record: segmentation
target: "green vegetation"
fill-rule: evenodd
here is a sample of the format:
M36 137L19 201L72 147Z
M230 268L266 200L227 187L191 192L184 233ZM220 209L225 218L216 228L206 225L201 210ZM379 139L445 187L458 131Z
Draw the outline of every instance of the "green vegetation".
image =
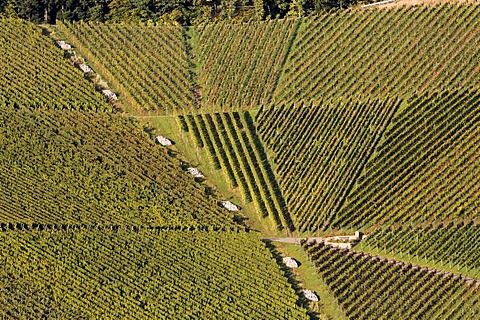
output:
M119 91L122 98L135 108L137 112L147 111L159 111L163 113L193 108L193 84L188 68L187 55L181 28L175 27L162 27L130 26L84 23L59 23L58 28L85 58Z
M479 209L478 199L479 195L480 159L478 146L480 137L480 132L478 107L480 100L480 93L476 91L462 91L435 93L415 98L394 116L379 145L342 209L338 213L332 224L339 227L365 228L394 223L418 223L438 221L449 219L466 219L478 217Z
M326 283L318 275L314 263L309 258L305 250L297 244L276 242L271 244L280 252L283 257L289 257L293 258L300 263L299 267L291 270L295 278L299 283L299 285L315 292L319 297L319 302L313 302L309 301L309 305L312 310L318 314L318 319L346 320L347 318L343 309L339 306L338 302Z
M415 92L420 93L427 91L480 86L479 67L480 9L478 5L443 5L435 7L423 6L399 9L385 10L349 11L303 19L274 96L274 104L289 104L303 100L316 100L334 97L401 97Z
M125 0L87 0L81 3L93 6L86 15L61 1L31 0L32 8L40 2L47 21L59 10L73 19L107 20L118 24L78 23L65 22L41 28L16 19L0 19L0 64L0 211L0 317L5 318L294 319L473 319L480 311L479 227L480 144L479 5L466 5L338 12L307 19L290 19L243 24L221 23L192 27L166 26L173 21L189 24L209 20L240 20L254 16L257 21L269 16L301 17L324 6L324 2L269 0L245 3L208 1L189 5L165 2L148 5ZM352 250L338 250L319 245L293 246L300 240L275 238L343 235L358 229L370 235ZM97 90L105 87L104 78L120 96L120 103L108 104ZM28 15L15 0L0 4L0 14ZM98 75L83 75L70 61L86 60ZM241 207L239 214L220 208L218 200L230 200ZM282 264L282 256L292 256L302 263L296 270ZM317 291L320 302L308 302L301 292L303 288ZM53 39L66 39L76 52L56 48ZM175 144L166 148L154 142L157 135L169 137ZM186 167L199 168L207 179L194 179ZM148 23L139 25L117 23L142 20Z
M294 218L295 225L301 231L316 231L320 228L329 226L329 222L341 206L373 151L390 119L400 102L387 100L385 101L369 101L365 102L339 101L307 105L299 105L264 108L257 114L258 132L267 149L271 151L279 183L284 193L288 209Z
M247 107L256 107L270 102L292 40L295 35L298 24L298 20L281 20L243 24L224 23L207 25L193 29L194 35L196 60L199 70L199 78L198 83L202 98L202 105L208 108L236 109Z
M258 139L252 118L248 112L240 113L234 112L232 113L222 113L179 116L179 121L184 132L193 135L199 147L207 149L210 155L211 165L217 169L222 169L231 188L239 188L245 202L253 202L257 211L264 217L270 217L272 225L280 229L294 230L280 190L261 144Z
M0 273L0 316L19 318L39 318L46 313L53 318L102 318L209 319L223 318L244 319L307 319L305 310L294 304L298 298L283 276L268 250L255 235L243 232L169 231L143 230L139 232L123 231L78 231L30 232L18 231L0 232L0 259L2 266Z
M0 5L0 15L13 16L36 22L55 23L56 19L75 21L88 21L124 23L163 23L191 25L214 21L248 21L279 18L287 16L299 17L329 10L346 8L356 3L358 0L304 0L300 1L288 0L250 0L246 1L226 0L197 1L173 0L151 1L107 0L84 0L80 1L60 0L1 0Z
M426 226L416 225L401 225L396 227L392 226L382 228L368 235L368 238L360 243L355 249L364 252L380 255L384 255L393 256L398 259L406 260L421 265L432 265L439 269L465 274L476 278L480 278L480 226L473 221L467 222L463 222L457 223L452 222L438 225L430 224Z
M233 216L217 206L215 198L205 194L203 186L195 182L191 176L181 170L177 159L173 158L148 135L140 124L123 116L111 114L70 111L19 109L4 106L0 108L0 214L0 222L98 224L194 225L199 224L216 225L233 224Z
M305 248L317 268L319 275L328 285L344 309L349 319L473 319L480 313L480 293L478 287L457 276L447 274L432 272L408 264L380 259L376 257L344 250L334 249L320 244L316 245L306 245Z
M100 93L95 91L94 86L85 79L81 70L75 68L72 62L64 57L63 50L55 46L52 39L42 33L42 28L18 19L0 19L0 65L2 66L0 76L0 104L19 105L40 108L95 110L101 110L112 109L106 103Z

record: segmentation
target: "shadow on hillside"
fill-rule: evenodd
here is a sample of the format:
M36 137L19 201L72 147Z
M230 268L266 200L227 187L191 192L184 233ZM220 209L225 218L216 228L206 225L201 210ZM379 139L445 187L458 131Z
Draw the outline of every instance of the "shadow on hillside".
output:
M307 314L310 318L310 320L319 320L317 313L313 311L310 307L309 302L304 296L303 289L300 284L296 279L290 268L287 267L283 262L283 258L280 253L275 246L270 240L263 240L266 246L270 251L275 259L277 264L287 279L287 281L291 286L294 290L298 297L298 299L296 302L297 305L306 309L307 310Z

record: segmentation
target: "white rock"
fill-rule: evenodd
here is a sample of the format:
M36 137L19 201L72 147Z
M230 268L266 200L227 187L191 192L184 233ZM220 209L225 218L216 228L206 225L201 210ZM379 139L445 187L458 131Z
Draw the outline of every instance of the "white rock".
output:
M157 136L156 139L157 142L163 146L168 146L172 145L172 141L165 137L161 136Z
M304 289L303 291L306 298L311 301L319 301L318 296L313 291Z
M85 64L80 64L79 67L84 73L90 73L94 71L87 65Z
M113 91L109 90L102 90L102 92L109 100L113 101L117 101L118 99L116 95Z
M220 205L230 211L239 211L239 207L229 201L220 201Z
M56 42L59 47L64 50L71 50L72 48L69 44L64 41L58 41Z
M187 169L188 173L190 173L192 175L196 178L205 178L205 177L201 172L199 169L191 167L190 167L188 168Z
M284 257L282 260L285 265L290 268L298 268L298 264L296 260L290 257Z

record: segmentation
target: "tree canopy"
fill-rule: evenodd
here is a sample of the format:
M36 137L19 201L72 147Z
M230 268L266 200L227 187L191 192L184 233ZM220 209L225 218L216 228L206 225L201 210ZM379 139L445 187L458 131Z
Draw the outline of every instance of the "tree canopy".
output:
M0 0L0 15L20 17L29 21L40 23L54 23L57 19L73 21L87 21L141 23L175 23L183 25L191 25L218 20L248 21L281 18L287 16L300 17L323 11L334 10L346 7L353 4L356 0Z

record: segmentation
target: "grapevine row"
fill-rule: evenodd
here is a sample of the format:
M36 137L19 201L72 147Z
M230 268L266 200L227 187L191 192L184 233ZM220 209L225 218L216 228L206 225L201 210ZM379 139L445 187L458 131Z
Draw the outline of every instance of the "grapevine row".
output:
M256 129L248 111L242 114L234 112L230 113L203 114L182 116L180 122L186 121L183 128L191 132L198 144L207 148L211 156L213 165L222 168L231 187L239 186L245 202L253 202L257 209L265 217L270 217L277 227L293 230L293 226L275 176L269 164L265 151L256 134Z
M315 231L328 225L339 209L369 157L385 128L399 104L398 101L387 100L358 103L350 101L333 101L324 103L262 108L257 116L259 136L269 150L274 154L273 158L280 185L285 195L286 202L289 210L295 218L296 226L303 231Z
M239 24L225 23L201 26L194 29L195 49L197 58L196 62L200 67L198 84L201 90L203 99L202 104L208 108L232 108L253 107L271 102L273 91L276 85L291 42L295 34L298 24L295 20L257 22L246 24Z
M326 247L322 244L303 246L314 263L320 277L325 281L340 303L349 319L473 319L480 311L480 291L474 283L470 284L458 276L436 272L432 272L412 265L379 258L359 253Z
M0 18L0 63L2 70L0 77L0 104L29 106L39 108L93 110L106 110L111 109L100 93L95 91L94 85L90 83L83 77L83 73L64 57L63 51L55 46L50 38L42 34L41 28L22 20Z
M197 224L226 225L233 224L233 216L218 206L215 198L206 194L203 186L195 182L160 146L156 145L139 123L118 114L22 109L15 109L4 106L0 110L0 132L2 151L0 158L0 222L13 222L59 224L68 223L73 224L132 225L193 225Z
M268 249L252 234L244 233L193 231L188 233L165 231L143 230L139 232L77 231L66 231L61 233L12 231L0 234L0 250L2 261L2 268L0 272L0 299L2 303L1 316L28 317L38 318L46 312L59 318L69 318L73 312L88 318L122 318L189 319L193 318L214 319L219 315L234 319L308 319L304 311L294 304L297 298L292 289L285 281L277 265L269 256ZM31 290L34 295L23 295Z
M335 97L368 97L404 96L416 92L421 93L426 91L470 87L477 88L480 84L478 61L480 53L480 12L478 4L470 5L447 5L386 10L352 11L303 19L274 95L274 104L290 104L301 100L320 99Z
M480 116L478 109L480 94L476 91L461 90L452 92L444 92L421 96L414 99L392 119L391 125L385 133L384 138L375 155L367 165L354 190L339 213L334 224L338 226L367 227L384 223L440 221L446 219L475 217L478 213L477 200L480 169L478 146L480 135Z
M393 255L403 259L422 262L423 264L434 263L448 269L467 272L472 275L480 276L480 226L476 223L472 221L462 221L458 223L452 222L438 225L430 224L426 226L422 226L404 225L396 227L391 226L382 228L370 234L366 240L361 242L355 249L366 252Z
M147 111L169 113L185 109L190 109L193 105L193 85L188 68L187 56L181 28L171 27L152 27L109 25L82 23L65 23L58 24L59 29L95 67L102 74L119 90L122 96L140 112Z

